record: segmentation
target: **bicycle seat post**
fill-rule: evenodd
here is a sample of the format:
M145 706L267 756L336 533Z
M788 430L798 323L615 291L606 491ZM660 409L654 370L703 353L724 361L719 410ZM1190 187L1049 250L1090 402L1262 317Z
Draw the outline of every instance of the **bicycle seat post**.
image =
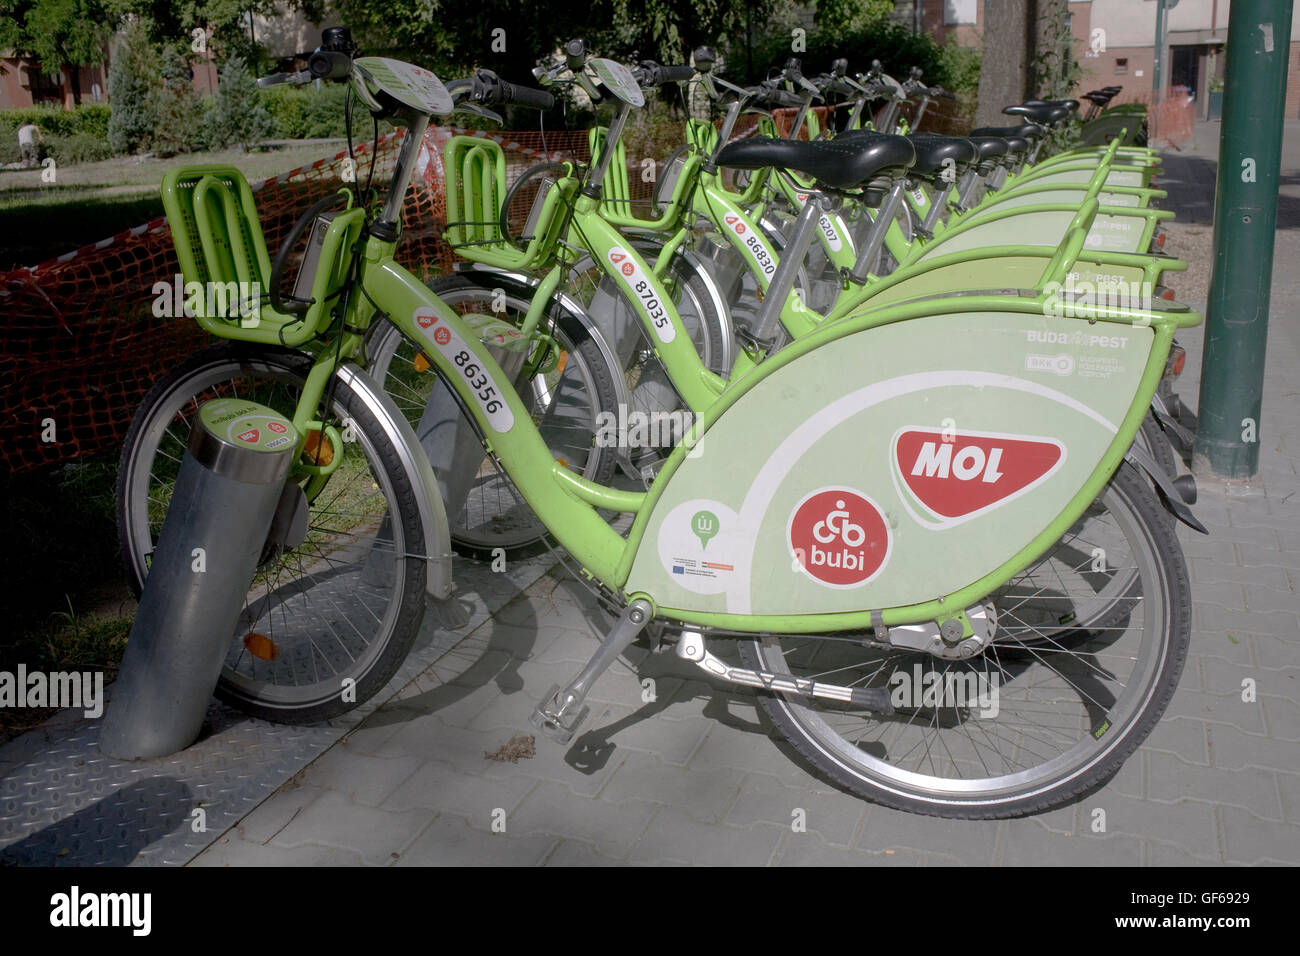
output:
M584 195L597 199L601 197L602 186L617 145L620 139L631 109L628 104L622 103L607 131L600 156L583 190Z
M383 241L396 241L402 206L419 150L423 143L429 120L427 115L411 110L403 110L400 115L408 121L407 132L400 147L388 196L379 218L371 227L371 233Z
M761 344L771 343L777 334L781 314L788 296L794 285L797 274L815 238L819 220L822 214L830 205L829 199L818 192L810 192L796 220L790 239L782 251L778 264L760 307L753 326L753 337Z
M884 242L886 234L903 199L903 194L906 187L906 178L899 178L892 185L881 204L875 219L856 261L851 277L855 281L861 283L866 281L870 274L870 270Z

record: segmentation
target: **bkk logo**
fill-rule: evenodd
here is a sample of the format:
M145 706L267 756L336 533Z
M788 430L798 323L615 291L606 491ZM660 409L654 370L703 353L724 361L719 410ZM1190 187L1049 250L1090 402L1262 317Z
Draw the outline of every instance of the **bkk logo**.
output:
M788 538L796 567L820 583L837 588L855 587L869 581L881 571L887 562L892 544L889 527L878 507L869 499L852 489L833 487L815 492L804 498L794 510L788 525Z
M991 433L909 427L898 431L894 441L893 464L905 488L920 505L942 524L956 523L999 506L1041 484L1061 466L1066 457L1065 446L1056 439Z

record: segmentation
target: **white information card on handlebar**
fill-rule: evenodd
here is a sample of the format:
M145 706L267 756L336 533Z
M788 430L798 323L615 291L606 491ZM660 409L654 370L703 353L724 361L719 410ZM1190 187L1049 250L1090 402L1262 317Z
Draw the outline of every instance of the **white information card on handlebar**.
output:
M449 115L455 108L450 95L435 74L426 69L398 60L380 57L364 57L356 60L354 64L364 72L369 81L406 106L427 114L438 115Z
M634 107L644 107L645 100L639 84L629 69L624 65L613 60L602 58L595 58L589 61L599 78L612 95Z

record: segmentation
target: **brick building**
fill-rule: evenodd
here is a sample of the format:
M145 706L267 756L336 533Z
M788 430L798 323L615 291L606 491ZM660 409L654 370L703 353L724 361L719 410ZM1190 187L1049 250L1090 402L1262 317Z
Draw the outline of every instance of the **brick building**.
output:
M1156 0L1075 0L1068 4L1075 55L1084 70L1077 92L1108 85L1125 86L1125 94L1151 92L1155 41ZM1200 119L1207 117L1213 79L1223 77L1230 0L1179 0L1168 12L1166 86L1184 86L1193 93ZM941 41L952 35L963 45L982 44L985 0L900 0L895 11L900 22L921 24L926 32ZM1300 118L1300 18L1293 17L1286 105L1286 117Z

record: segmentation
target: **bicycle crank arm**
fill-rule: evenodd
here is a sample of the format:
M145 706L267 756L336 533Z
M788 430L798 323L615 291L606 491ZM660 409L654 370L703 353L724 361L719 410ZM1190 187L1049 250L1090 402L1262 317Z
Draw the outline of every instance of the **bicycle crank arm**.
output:
M785 693L794 693L806 697L819 698L854 704L876 713L889 716L895 712L886 688L855 688L730 666L705 648L703 636L699 632L684 631L676 647L676 654L684 660L694 663L712 677L736 684Z

